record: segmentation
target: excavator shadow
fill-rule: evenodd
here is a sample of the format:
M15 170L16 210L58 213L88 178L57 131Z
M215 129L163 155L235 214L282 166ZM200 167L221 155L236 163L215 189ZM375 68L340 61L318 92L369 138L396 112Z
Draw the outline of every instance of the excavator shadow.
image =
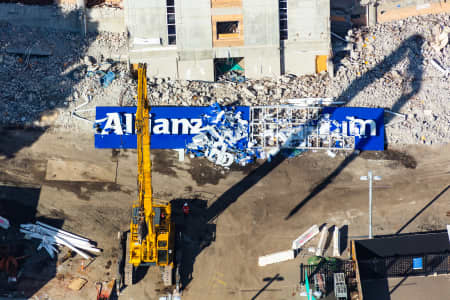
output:
M175 279L180 282L180 286L182 290L186 289L193 278L194 264L197 257L201 252L205 248L215 241L216 233L216 224L208 221L207 214L207 200L193 198L188 199L176 199L171 201L172 207L172 217L175 223L176 245L175 249L176 257L175 265L177 266L179 277ZM183 205L187 202L190 212L186 215L183 211Z

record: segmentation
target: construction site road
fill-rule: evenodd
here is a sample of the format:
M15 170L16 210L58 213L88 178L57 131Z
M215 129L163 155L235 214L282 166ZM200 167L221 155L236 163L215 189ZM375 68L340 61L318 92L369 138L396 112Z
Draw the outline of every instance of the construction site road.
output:
M152 151L152 176L153 194L156 199L174 200L175 220L182 237L183 257L181 261L181 279L184 288L182 300L269 299L294 299L299 290L299 264L307 258L301 255L294 260L258 268L258 256L290 249L293 240L314 224L340 227L348 225L348 237L368 236L368 183L359 179L370 170L383 179L374 183L373 204L373 230L376 235L443 229L450 219L446 212L450 210L450 145L417 145L405 147L395 147L383 152L365 152L350 158L340 154L333 158L322 152L310 152L281 162L274 169L262 163L225 170L219 169L204 159L186 157L184 161L178 161L178 153L170 150ZM82 259L76 256L64 262L52 263L43 249L39 252L44 258L39 271L26 273L19 279L18 288L41 299L94 299L96 294L95 282L109 280L116 277L118 246L117 232L128 229L130 219L130 206L136 195L136 177L137 171L136 150L94 149L94 135L84 134L65 135L50 130L46 132L16 129L3 129L0 133L0 215L9 219L13 227L39 219L53 224L57 223L64 229L96 241L103 252L86 267L81 267ZM165 292L158 270L150 268L138 271L136 284L123 290L120 299L156 299ZM67 288L73 278L83 278L88 281L80 291L73 291ZM177 212L184 202L190 203L191 213L186 217ZM305 247L317 246L317 240L313 239ZM278 274L277 278L268 287L266 282ZM347 248L342 254L344 258L350 255ZM331 248L328 242L326 253L333 253ZM12 201L15 209L7 210Z

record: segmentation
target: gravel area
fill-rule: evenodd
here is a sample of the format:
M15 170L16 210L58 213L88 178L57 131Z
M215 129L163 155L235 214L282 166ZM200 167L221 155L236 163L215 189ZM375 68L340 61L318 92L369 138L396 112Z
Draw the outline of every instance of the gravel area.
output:
M292 75L256 80L248 80L242 83L228 82L175 81L168 78L149 78L149 94L153 105L209 105L216 102L222 105L260 105L284 103L286 99L308 97L331 97L338 101L345 101L347 106L382 107L399 114L386 113L386 135L389 144L413 144L420 143L433 144L448 143L450 136L449 76L442 73L431 63L433 59L444 67L450 68L450 47L448 43L441 49L435 49L435 37L450 27L450 15L428 15L354 30L345 37L347 44L333 37L335 77L326 73L299 77ZM126 47L126 35L103 33L89 36L87 42L82 42L78 35L0 24L0 126L51 126L56 130L92 130L92 124L73 116L72 112L78 108L76 115L91 120L95 118L94 107L104 105L135 105L136 81L130 77L125 64L109 60L103 56L91 57L85 55L90 47L104 49L104 53L114 53ZM53 52L50 56L16 55L7 52L10 47L38 47ZM109 86L102 88L97 70L115 72L115 78Z

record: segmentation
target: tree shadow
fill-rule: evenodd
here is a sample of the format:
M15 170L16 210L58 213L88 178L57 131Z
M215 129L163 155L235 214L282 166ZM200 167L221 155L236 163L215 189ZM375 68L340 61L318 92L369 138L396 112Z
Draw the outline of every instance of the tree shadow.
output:
M193 278L194 266L197 256L215 240L216 234L216 225L208 219L207 200L195 198L186 198L184 199L176 199L171 201L172 207L172 217L175 223L176 245L176 260L175 264L179 272L179 280L181 285L181 289L186 289ZM188 215L184 215L182 208L185 202L189 205L190 211Z
M340 241L339 245L340 249L339 248L339 253L342 253L347 249L348 245L348 225L344 225L339 228L339 233Z
M0 185L0 216L6 217L9 221L11 226L8 230L0 229L0 257L14 256L19 264L17 283L8 283L8 276L2 272L0 276L0 295L17 295L31 297L43 287L48 282L56 276L57 261L51 258L45 250L37 250L40 240L29 240L25 239L23 234L19 231L19 224L32 223L39 221L61 229L65 220L37 216L37 209L40 193L40 188L32 188Z
M445 188L429 202L418 212L409 220L394 234L399 234L408 226L418 217L429 207L443 195L445 194L450 187L450 185L446 185L448 186Z
M197 209L196 219L190 218L184 220L181 213L181 206L186 199L178 199L173 202L174 215L176 222L177 231L185 235L181 240L183 255L180 268L182 285L186 287L192 279L193 266L196 258L204 248L208 247L215 239L215 226L214 221L232 204L242 195L287 159L294 149L287 149L287 151L281 151L252 171L217 198L210 206L206 208L206 201ZM397 112L409 99L419 92L421 82L423 57L420 50L424 41L421 35L414 35L407 39L391 54L375 67L350 84L337 100L339 101L346 100L351 100L356 94L376 80L382 77L404 58L409 58L409 71L411 86L411 91L401 96L390 109ZM287 220L297 213L306 203L328 186L357 156L359 152L355 151L350 155L329 175L320 183L297 205L293 208L285 218ZM384 119L388 123L391 119L391 115ZM360 147L364 147L365 142L361 142ZM198 235L199 232L203 232L204 236ZM187 201L199 201L195 199L191 200ZM327 240L327 246L331 243Z
M273 282L278 281L282 281L285 279L279 274L277 274L273 277L264 278L263 281L267 281L267 284L256 293L251 299L252 300L256 299L259 295L265 291Z
M0 22L0 55L2 59L0 63L0 115L0 169L2 163L14 158L19 151L34 144L51 126L54 121L48 121L50 117L57 115L59 109L67 108L70 95L74 92L74 88L82 79L86 73L86 66L79 61L85 56L90 40L94 40L98 33L92 32L85 39L77 30L81 30L81 21L82 9L65 10L45 1L38 3L31 1L10 1L28 4L39 4L43 6L34 6L37 12L54 10L53 19L48 21L48 25L56 19L67 24L79 24L69 33L64 29L58 30L38 28L33 22L32 18L20 17L23 22L11 24L4 21ZM40 188L29 187L30 183L17 181L10 185L0 185L0 215L8 219L12 226L7 230L0 229L1 245L6 245L12 250L3 255L22 257L19 261L19 276L16 284L12 285L4 282L4 274L0 276L0 296L15 297L32 297L37 293L51 280L57 276L57 259L52 259L44 249L36 250L41 241L35 239L27 240L19 230L19 225L39 221L61 229L65 219L40 216L38 211ZM13 7L29 11L20 4L9 4ZM97 24L90 21L89 26L95 31ZM50 51L50 55L39 53L42 49L45 52ZM15 95L16 85L20 91ZM15 26L21 26L19 32Z
M421 49L425 39L419 35L413 35L407 39L392 53L388 56L379 64L351 83L349 87L338 97L337 101L346 101L349 105L352 99L363 89L382 77L405 58L409 59L408 72L409 77L407 81L411 84L410 88L411 90L403 94L394 104L390 109L391 111L398 112L406 103L410 99L419 92L423 73L422 67L424 58L421 52ZM297 213L306 203L317 195L329 185L357 156L358 152L355 151L350 155L329 175L317 185L313 188L311 192L290 211L284 220L287 220ZM390 114L383 119L386 124L393 120L393 115ZM361 147L362 149L366 141L363 141Z
M68 108L69 102L82 104L86 99L73 97L74 87L87 75L87 66L81 61L87 53L88 47L98 34L95 29L99 27L96 22L88 22L90 31L85 38L81 33L83 9L73 9L68 11L53 5L48 5L44 2L22 1L26 5L22 9L26 12L30 11L26 4L41 4L33 7L36 15L54 10L52 18L47 24L53 24L62 29L41 28L33 22L33 17L28 21L25 15L14 19L14 23L0 22L0 55L3 59L0 63L0 85L2 89L0 96L0 157L12 158L22 149L30 146L40 138L53 124L61 109ZM13 7L18 7L20 13L20 4L9 4Z
M346 102L346 104L351 104L351 100L362 90L379 79L392 70L394 66L401 62L406 57L409 61L407 82L411 83L410 91L403 94L390 109L395 112L399 111L407 101L419 92L423 73L422 66L424 58L421 52L421 48L424 42L424 38L419 35L413 35L401 43L397 49L376 66L351 83L348 87L336 100ZM210 221L216 218L242 195L287 159L294 149L287 149L287 151L279 152L270 160L266 160L261 166L251 172L245 177L225 192L208 208L207 217ZM310 193L291 210L285 218L287 220L297 213L306 203L317 195L329 185L357 156L360 151L355 151L344 159L338 167L315 187L314 187ZM384 122L389 123L393 118L392 114L384 117ZM358 145L362 149L367 142L363 141Z

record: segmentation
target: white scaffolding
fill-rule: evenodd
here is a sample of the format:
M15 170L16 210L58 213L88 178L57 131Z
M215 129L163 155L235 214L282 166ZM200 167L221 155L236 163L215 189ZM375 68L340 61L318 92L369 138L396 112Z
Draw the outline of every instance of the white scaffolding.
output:
M249 147L261 149L274 148L303 149L306 150L353 150L355 146L355 137L344 135L338 130L330 130L332 121L323 117L323 107L302 107L290 105L281 105L277 106L255 106L250 108L250 132Z

